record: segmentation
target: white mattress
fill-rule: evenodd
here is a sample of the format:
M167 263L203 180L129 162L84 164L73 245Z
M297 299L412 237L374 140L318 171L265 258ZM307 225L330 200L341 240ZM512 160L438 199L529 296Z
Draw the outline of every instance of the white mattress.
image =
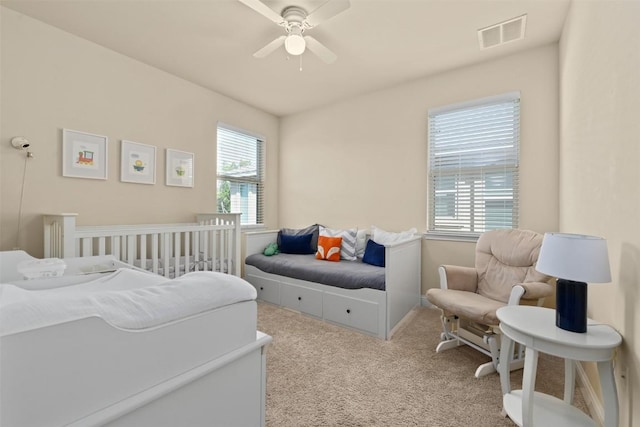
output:
M99 275L73 276L0 284L0 337L89 317L99 317L115 327L135 330L151 328L176 320L234 303L256 299L256 289L247 282L235 276L216 272L194 272L172 279L130 269L120 269L114 272Z

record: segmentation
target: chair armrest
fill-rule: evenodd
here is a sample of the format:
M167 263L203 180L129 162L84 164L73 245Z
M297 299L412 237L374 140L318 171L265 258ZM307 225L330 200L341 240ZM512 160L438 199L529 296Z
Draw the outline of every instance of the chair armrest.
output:
M475 268L450 265L441 265L438 270L440 277L440 285L441 289L448 289L472 292L476 292L477 288L478 278Z
M522 299L533 300L543 298L550 296L554 293L554 287L548 283L544 282L528 282L518 284L523 287L525 291L524 296L523 294Z
M548 283L544 282L526 282L513 285L508 305L518 305L521 299L528 300L539 300L552 295L554 291L554 287Z

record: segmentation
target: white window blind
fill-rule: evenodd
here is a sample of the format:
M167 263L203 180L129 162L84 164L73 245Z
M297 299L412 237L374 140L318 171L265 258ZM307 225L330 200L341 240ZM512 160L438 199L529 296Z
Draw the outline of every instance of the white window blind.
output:
M429 134L428 233L456 236L476 236L488 230L518 227L519 148L520 130L519 93L511 93L466 104L441 108L429 111Z
M241 220L241 225L255 225L263 223L264 190L264 141L255 135L218 123L217 132L217 210L221 213L242 213Z

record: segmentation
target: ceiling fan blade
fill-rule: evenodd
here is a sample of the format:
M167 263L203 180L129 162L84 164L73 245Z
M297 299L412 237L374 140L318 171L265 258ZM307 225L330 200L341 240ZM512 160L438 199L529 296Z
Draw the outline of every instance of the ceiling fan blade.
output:
M314 38L310 36L304 36L306 43L306 47L323 61L329 65L337 60L337 56L330 50Z
M277 38L259 50L252 55L257 58L263 58L270 54L284 44L286 37L284 35Z
M284 21L281 15L274 11L265 4L258 0L237 0L274 22L279 25L283 25Z
M350 0L330 0L308 15L306 19L307 24L311 27L315 27L322 22L344 11L350 7Z

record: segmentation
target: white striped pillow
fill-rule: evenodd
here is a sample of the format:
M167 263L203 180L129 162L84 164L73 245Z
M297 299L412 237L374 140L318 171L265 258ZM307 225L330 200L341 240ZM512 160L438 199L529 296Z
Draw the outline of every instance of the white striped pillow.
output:
M341 252L341 259L352 261L356 261L356 243L357 229L347 229L343 230L335 229L331 229L320 226L319 234L322 236L333 237L342 237Z

